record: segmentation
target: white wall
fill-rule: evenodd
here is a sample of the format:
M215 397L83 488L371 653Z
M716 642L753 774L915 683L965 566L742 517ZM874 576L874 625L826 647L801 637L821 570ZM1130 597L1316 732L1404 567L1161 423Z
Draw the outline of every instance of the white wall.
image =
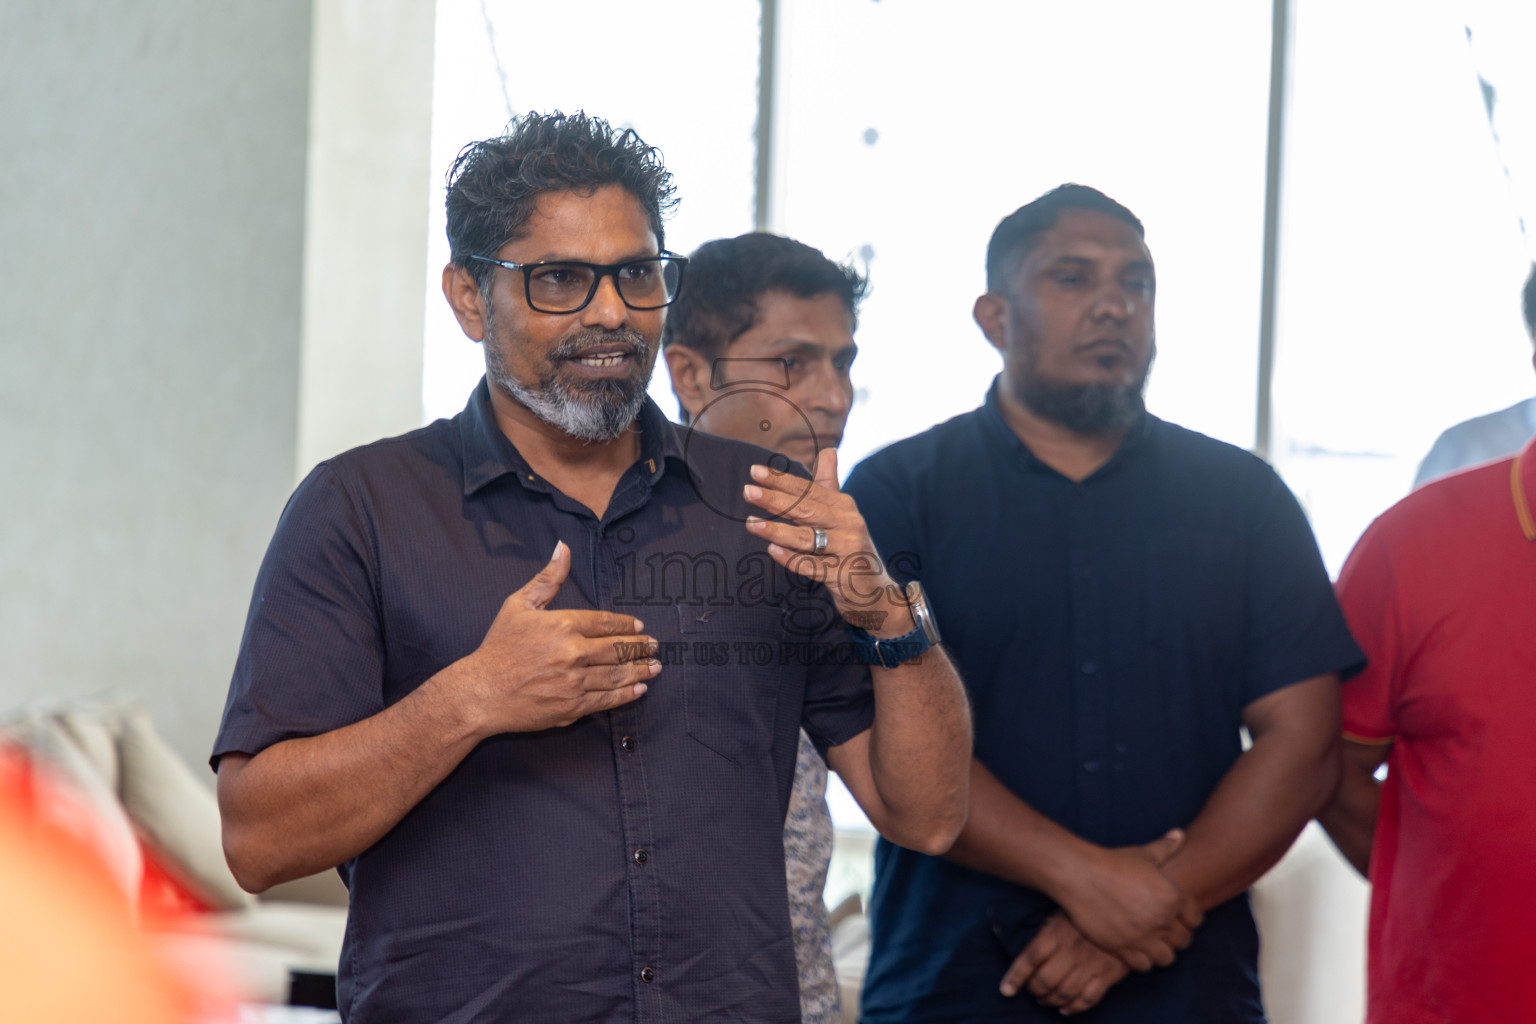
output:
M307 0L211 5L193 0L120 0L8 3L0 13L0 309L0 695L0 711L31 699L110 693L138 698L183 755L204 761L218 717L254 571L293 477L310 22Z
M307 407L330 406L305 418L306 436L333 450L419 423L420 299L425 222L421 183L428 140L432 2L373 3L299 0L210 4L192 0L0 0L0 431L0 714L28 702L108 694L143 703L176 749L194 764L205 760L218 721L257 565L301 465L298 386L303 368ZM382 391L353 376L325 371L324 350L372 340L407 380ZM336 267L329 317L305 314L306 244ZM358 96L392 97L403 89L420 97L403 111ZM311 40L317 25L315 134L311 149ZM386 184L407 179L411 186L399 212ZM381 337L368 302L386 307L392 321ZM384 161L383 170L353 172L352 162ZM411 298L390 306L395 289Z

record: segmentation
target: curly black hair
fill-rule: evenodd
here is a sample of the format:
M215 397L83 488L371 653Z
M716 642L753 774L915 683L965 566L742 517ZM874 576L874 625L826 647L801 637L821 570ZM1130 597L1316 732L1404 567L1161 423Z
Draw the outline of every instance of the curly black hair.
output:
M586 116L585 112L540 114L532 111L512 121L502 136L469 144L460 151L447 175L447 231L452 262L468 271L484 289L494 266L468 258L473 255L489 255L522 230L542 193L565 191L590 192L612 183L622 186L640 202L660 246L664 243L663 215L676 206L675 187L659 150L646 144L633 129L617 130L602 118Z
M820 251L804 243L766 232L751 232L734 238L708 241L690 255L686 286L668 312L661 341L664 347L677 343L712 358L720 355L730 343L753 326L758 316L757 298L765 293L776 291L807 299L828 293L836 294L856 323L858 307L868 283L854 268L833 262Z
M1071 208L1091 210L1107 214L1132 226L1140 237L1145 238L1145 229L1140 220L1126 207L1094 188L1073 183L1058 186L1010 214L999 223L990 239L986 255L987 288L994 293L1008 291L1023 262L1045 232L1054 227L1062 210Z

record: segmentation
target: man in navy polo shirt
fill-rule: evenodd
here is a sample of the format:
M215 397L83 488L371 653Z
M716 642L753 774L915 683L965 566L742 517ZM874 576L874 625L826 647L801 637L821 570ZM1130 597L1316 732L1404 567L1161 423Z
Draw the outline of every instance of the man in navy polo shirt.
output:
M879 844L872 910L873 949L862 1005L866 1022L1047 1020L1068 1011L1101 1022L1261 1022L1256 933L1245 893L1328 799L1339 776L1338 678L1363 660L1347 631L1303 512L1276 474L1257 457L1146 414L1141 396L1154 351L1154 266L1133 213L1092 188L1066 184L1002 220L987 253L988 290L975 304L974 317L1005 362L982 407L881 451L856 468L847 483L881 552L910 554L977 709L969 822L943 859Z
M686 260L665 251L661 220L673 188L656 150L594 117L521 118L506 136L467 146L450 173L444 293L466 335L483 344L487 371L461 415L327 459L300 485L285 510L259 575L214 755L227 860L250 890L337 866L352 895L337 984L341 1014L351 1024L726 1021L790 1024L800 1019L781 834L802 727L878 826L902 844L941 853L963 824L970 746L966 699L947 657L910 635L926 613L919 593L906 600L873 557L863 521L825 463L814 480L772 470L769 450L672 427L646 395L666 312L685 284ZM859 560L858 579L832 570ZM881 665L840 657L851 649Z

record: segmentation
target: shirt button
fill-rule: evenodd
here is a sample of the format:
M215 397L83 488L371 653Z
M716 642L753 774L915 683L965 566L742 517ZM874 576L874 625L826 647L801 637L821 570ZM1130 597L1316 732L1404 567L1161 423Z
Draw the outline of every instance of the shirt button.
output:
M1088 773L1097 773L1101 768L1101 763L1096 760L1090 760L1084 762L1082 766L1083 770Z
M647 850L641 848L634 851L633 858L636 863L642 865L648 862L649 856Z
M1093 675L1098 671L1098 667L1095 661L1090 660L1082 663L1081 668L1081 672L1085 675Z
M636 740L631 736L625 736L621 738L620 745L623 751L627 753L632 753L636 747Z
M646 966L640 972L640 977L642 981L649 984L654 981L656 972L652 967Z

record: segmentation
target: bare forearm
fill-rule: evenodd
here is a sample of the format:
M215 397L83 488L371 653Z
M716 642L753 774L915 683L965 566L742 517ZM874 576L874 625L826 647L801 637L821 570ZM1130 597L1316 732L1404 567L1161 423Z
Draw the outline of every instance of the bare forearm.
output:
M478 740L442 692L442 673L399 702L371 718L328 733L279 742L253 757L229 753L220 762L218 786L226 858L240 885L252 891L333 867L369 848L387 833L468 754Z
M1344 745L1343 774L1337 793L1318 819L1340 852L1362 876L1368 876L1370 859L1381 794L1381 786L1374 773L1390 751L1391 744L1363 744L1347 741Z
M1259 737L1228 772L1186 832L1186 844L1163 866L1164 873L1205 911L1243 892L1284 854L1309 819L1327 802L1338 780L1339 765L1337 743L1320 743L1307 748L1287 743L1279 736Z
M1092 845L1033 809L1007 789L984 765L973 759L970 770L970 813L960 835L946 856L956 863L1042 892L1061 903L1067 877L1083 862Z
M968 766L971 759L971 725L968 701L953 665L941 648L932 648L917 660L892 669L874 668L876 701L875 719L870 732L869 762L872 778L893 825L927 852L941 852L949 847L965 820L968 803Z

